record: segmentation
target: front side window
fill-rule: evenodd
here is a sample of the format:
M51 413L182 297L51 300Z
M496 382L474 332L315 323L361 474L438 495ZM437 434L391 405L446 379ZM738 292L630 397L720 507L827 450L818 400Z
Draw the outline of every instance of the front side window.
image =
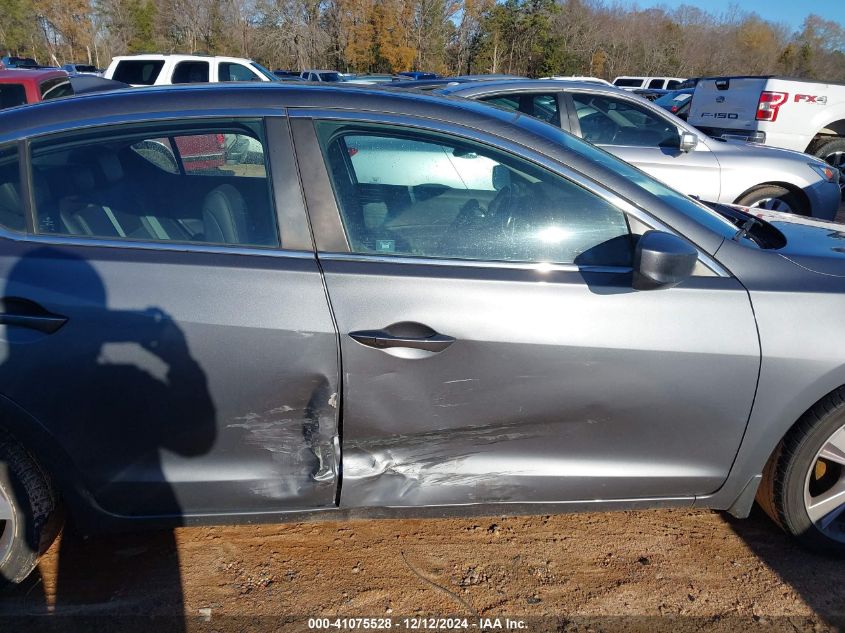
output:
M626 216L611 204L573 182L514 155L466 139L387 126L364 126L319 122L318 133L351 248L356 253L498 261L549 262L584 265L631 265L632 244Z
M15 231L25 231L25 208L21 196L18 155L17 148L13 145L8 146L0 146L0 224L3 228Z
M33 142L31 160L35 198L35 228L38 233L110 239L273 247L280 245L265 162L263 127L259 120L225 120L192 124L120 126L52 136Z
M177 63L173 71L172 84L195 83L203 83L209 81L209 63L204 61L185 61Z
M241 64L229 62L220 62L218 68L218 73L219 81L223 82L240 81L260 81L260 79L252 70Z
M662 79L653 79L649 82L648 87L650 89L656 89L658 90L663 88L663 84L664 80Z
M676 126L663 117L641 105L627 100L604 95L581 93L573 93L572 95L583 138L594 144L628 146L661 147L678 148L680 143L680 133Z

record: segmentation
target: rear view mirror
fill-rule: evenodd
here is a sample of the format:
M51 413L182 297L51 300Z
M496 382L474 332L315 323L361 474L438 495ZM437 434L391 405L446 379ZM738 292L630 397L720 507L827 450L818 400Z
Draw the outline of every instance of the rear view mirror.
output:
M670 288L679 284L692 275L698 258L698 252L693 246L676 235L651 229L639 238L634 255L634 265L633 288L639 290L648 290L660 288Z
M697 147L699 140L697 135L693 133L687 132L682 132L680 139L680 150L685 153L691 152Z

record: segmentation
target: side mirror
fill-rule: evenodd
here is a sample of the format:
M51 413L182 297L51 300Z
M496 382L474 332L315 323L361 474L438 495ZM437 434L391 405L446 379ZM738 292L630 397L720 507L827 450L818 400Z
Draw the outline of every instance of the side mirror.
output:
M698 251L686 241L672 234L651 229L641 236L637 243L634 255L634 264L633 287L637 290L648 290L660 288L670 288L679 284L692 275L698 259Z
M680 139L680 145L679 147L682 152L687 153L693 151L697 147L699 140L697 135L693 133L689 132L682 132Z

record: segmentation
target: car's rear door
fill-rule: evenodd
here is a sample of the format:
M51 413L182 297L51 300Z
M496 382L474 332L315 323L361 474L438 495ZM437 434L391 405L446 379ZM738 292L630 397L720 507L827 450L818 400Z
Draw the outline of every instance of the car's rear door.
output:
M673 497L683 498L715 491L727 475L747 422L759 367L759 347L748 295L738 282L718 267L699 266L696 276L677 288L638 293L631 288L631 250L635 234L645 229L642 214L588 180L495 137L424 119L358 113L298 112L291 121L320 261L341 339L343 378L343 479L341 506L416 505ZM378 174L391 177L391 186L406 193L376 201L367 180Z
M69 469L99 507L119 515L179 515L275 511L335 506L338 481L337 425L339 389L337 339L318 266L311 245L285 118L218 117L213 119L145 122L90 128L38 138L31 142L31 168L35 207L28 234L5 231L0 259L2 308L0 381L2 393L33 416L69 457ZM232 135L252 146L245 163L218 155L188 169L190 156ZM12 192L18 184L12 169L1 184Z

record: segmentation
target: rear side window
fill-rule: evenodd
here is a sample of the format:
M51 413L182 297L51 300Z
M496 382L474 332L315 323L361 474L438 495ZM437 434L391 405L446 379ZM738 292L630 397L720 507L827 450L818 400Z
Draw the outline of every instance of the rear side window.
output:
M662 79L653 79L649 82L648 87L650 89L662 89L663 87L664 80Z
M669 80L667 83L666 89L670 90L674 90L678 89L682 82L681 82L677 80Z
M41 99L46 100L73 95L73 89L68 79L62 78L58 78L45 81L40 85Z
M35 232L93 238L245 246L278 247L279 239L265 162L263 126L259 120L224 120L191 124L119 126L47 137L32 144L32 169L35 198ZM214 177L198 178L200 174Z
M318 132L349 242L355 253L496 261L549 262L582 265L631 266L632 243L626 217L619 209L577 184L515 156L466 139L390 126L355 126L323 122L318 124Z
M118 63L112 78L117 81L135 85L153 85L157 79L164 64L164 60L123 60Z
M220 82L243 81L260 81L260 78L251 70L245 66L240 64L228 62L221 62L218 66L218 78Z
M614 81L614 85L621 87L633 87L637 88L642 86L643 80L642 78L619 78Z
M482 100L511 110L517 110L556 126L560 127L560 114L556 95L552 93L530 93L515 95L503 95L483 98Z
M202 61L184 61L178 63L174 69L172 79L172 84L195 83L209 82L209 63Z
M27 103L26 91L24 86L20 84L4 83L0 85L0 109L3 109L22 105Z
M0 226L6 229L21 232L25 230L25 210L22 201L20 186L18 154L15 146L0 147Z

